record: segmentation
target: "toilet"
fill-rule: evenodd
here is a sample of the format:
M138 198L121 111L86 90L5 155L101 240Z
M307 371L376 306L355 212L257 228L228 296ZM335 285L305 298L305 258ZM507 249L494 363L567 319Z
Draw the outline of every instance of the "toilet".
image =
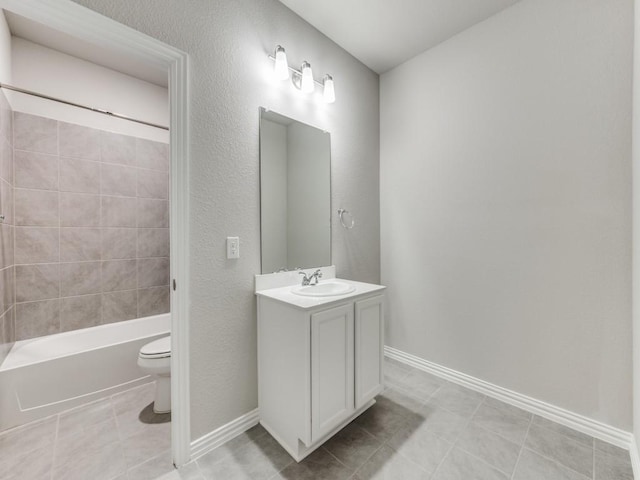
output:
M171 377L170 373L171 351L171 336L169 335L146 344L140 349L138 359L138 365L145 373L155 376L156 386L155 397L153 411L159 414L169 413L171 410Z

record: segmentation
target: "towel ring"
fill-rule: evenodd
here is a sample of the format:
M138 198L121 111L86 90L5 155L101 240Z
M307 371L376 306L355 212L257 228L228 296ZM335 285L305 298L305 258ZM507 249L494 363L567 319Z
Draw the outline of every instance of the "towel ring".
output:
M347 210L345 209L339 209L338 212L340 222L344 228L349 229L353 229L355 225L355 221L352 214ZM344 216L347 215L350 217L350 221L348 225L347 222L346 224Z

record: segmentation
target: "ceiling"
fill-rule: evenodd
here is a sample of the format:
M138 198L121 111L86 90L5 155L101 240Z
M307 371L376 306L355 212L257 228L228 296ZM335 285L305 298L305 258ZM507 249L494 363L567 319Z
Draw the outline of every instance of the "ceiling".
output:
M377 73L383 73L510 6L520 0L322 0L279 0L284 4Z
M29 20L4 9L4 14L11 33L13 35L72 56L76 57L166 88L168 84L168 71L153 65L146 64L137 58L132 58L87 42L79 42L76 38L42 24Z

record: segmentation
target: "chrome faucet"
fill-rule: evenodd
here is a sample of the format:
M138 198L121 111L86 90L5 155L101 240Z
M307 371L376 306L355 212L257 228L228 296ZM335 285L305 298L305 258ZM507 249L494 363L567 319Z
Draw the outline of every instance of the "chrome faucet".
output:
M300 275L303 275L302 284L302 286L317 285L319 281L320 278L322 278L322 273L320 269L317 269L312 275L311 273L308 277L304 272L299 272ZM315 278L315 283L310 283L314 280Z

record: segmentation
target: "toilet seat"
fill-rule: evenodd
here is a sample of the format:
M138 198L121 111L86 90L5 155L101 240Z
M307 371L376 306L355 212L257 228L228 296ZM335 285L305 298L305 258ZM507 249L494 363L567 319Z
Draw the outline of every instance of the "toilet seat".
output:
M166 358L171 356L171 335L156 340L149 343L145 345L140 349L139 356L141 358L147 359Z

